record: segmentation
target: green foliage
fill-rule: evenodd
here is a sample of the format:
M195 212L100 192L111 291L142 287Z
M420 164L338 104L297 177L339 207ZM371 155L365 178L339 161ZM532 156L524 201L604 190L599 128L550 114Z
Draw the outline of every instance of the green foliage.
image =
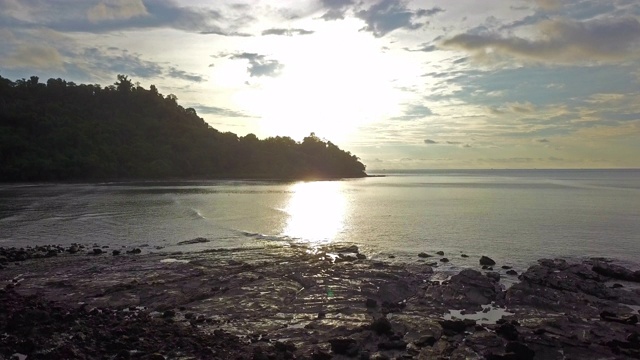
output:
M118 75L116 84L103 88L98 85L79 85L60 79L50 79L43 85L36 76L14 82L0 77L0 181L27 181L210 178L276 178L283 179L365 177L365 167L357 157L312 134L299 143L288 137L274 137L260 140L253 133L240 138L234 133L222 133L212 128L191 108L186 109L177 104L177 97L171 94L164 97L152 84L149 91L133 83L125 75Z

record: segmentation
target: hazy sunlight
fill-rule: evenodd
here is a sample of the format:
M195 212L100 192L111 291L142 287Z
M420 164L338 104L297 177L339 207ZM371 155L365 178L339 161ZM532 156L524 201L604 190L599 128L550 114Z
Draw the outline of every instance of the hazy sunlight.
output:
M323 243L333 241L336 235L342 231L347 204L342 187L344 183L337 181L318 181L316 182L299 182L292 186L293 193L285 209L289 216L283 235L293 238L314 243Z

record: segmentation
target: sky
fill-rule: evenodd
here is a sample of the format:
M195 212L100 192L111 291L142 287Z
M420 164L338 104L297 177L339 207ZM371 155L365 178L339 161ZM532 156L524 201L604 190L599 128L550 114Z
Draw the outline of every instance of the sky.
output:
M183 107L193 107L211 127L243 136L252 132L260 138L281 135L300 140L312 132L359 156L369 170L436 168L640 168L640 1L636 0L415 0L281 0L277 1L227 0L0 0L0 76L14 80L37 75L42 83L51 78L106 86L114 83L119 73L146 88L153 84L165 95L174 94Z

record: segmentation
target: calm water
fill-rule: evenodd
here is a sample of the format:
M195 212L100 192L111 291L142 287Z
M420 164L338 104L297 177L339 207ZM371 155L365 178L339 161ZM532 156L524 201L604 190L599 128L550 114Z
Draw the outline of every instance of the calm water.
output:
M394 253L399 261L416 259L417 252L443 250L457 267L477 263L477 258L466 260L459 258L461 252L474 256L486 254L503 263L524 266L542 257L561 256L565 257L608 256L635 263L640 263L640 170L546 170L502 171L438 171L389 174L385 177L338 181L281 183L275 182L226 181L166 183L25 185L0 185L0 246L19 246L56 243L67 244L75 242L116 246L143 246L151 252L162 245L163 251L190 250L209 248L279 245L291 242L314 244L345 242L358 244L370 257L386 257ZM197 237L205 237L212 242L185 247L174 244Z

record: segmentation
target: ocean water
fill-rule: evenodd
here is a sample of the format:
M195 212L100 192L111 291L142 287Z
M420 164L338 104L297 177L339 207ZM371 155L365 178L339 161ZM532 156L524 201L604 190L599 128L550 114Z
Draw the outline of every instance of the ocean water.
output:
M232 181L79 184L16 184L0 185L0 246L17 246L78 243L108 245L112 248L142 246L145 251L185 251L206 249L266 246L283 246L294 243L316 246L332 243L355 243L369 257L386 259L393 254L398 261L417 261L418 252L434 253L443 250L454 268L477 264L477 256L487 255L502 263L522 268L544 257L578 257L601 256L615 258L630 264L640 264L640 170L445 170L389 173L384 176L340 181L294 182ZM184 246L176 243L198 237L207 238L210 242ZM471 258L460 258L463 253Z

